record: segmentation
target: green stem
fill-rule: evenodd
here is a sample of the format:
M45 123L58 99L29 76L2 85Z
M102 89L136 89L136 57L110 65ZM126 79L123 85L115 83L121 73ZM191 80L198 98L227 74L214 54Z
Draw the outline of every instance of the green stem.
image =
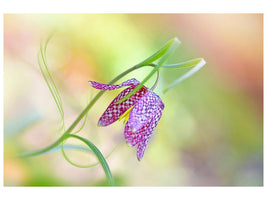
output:
M27 152L25 152L19 155L21 157L25 157L36 156L44 153L56 147L57 146L63 141L67 138L65 132L60 138L50 145L44 148L33 151Z

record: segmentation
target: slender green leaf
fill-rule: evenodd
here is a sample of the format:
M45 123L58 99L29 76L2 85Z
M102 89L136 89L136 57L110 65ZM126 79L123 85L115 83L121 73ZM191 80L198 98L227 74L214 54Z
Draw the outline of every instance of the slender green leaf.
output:
M109 185L115 185L115 183L110 170L108 165L104 157L97 147L91 142L88 140L84 138L77 135L70 134L70 135L67 136L69 137L73 137L79 140L80 140L89 146L94 153L97 157L105 173L109 183L111 184Z
M93 153L91 149L90 148L78 145L66 144L64 146L64 150L78 150L88 152ZM61 151L61 147L60 146L56 146L56 147L42 154L53 153L59 151Z
M154 74L154 73L158 71L159 69L163 64L169 57L177 47L180 43L180 41L176 38L174 38L174 39L169 42L171 42L169 46L168 44L168 48L166 52L165 50L165 54L161 55L163 57L161 57L157 66L153 68L153 70L148 75L138 86L133 89L130 93L120 100L115 103L118 104L124 101L130 97L140 89Z
M92 153L93 153L92 150L82 146L77 145L73 145L69 146L70 145L65 145L63 142L61 145L61 150L63 155L67 162L68 162L72 165L76 167L83 168L88 168L96 166L101 163L99 162L98 162L88 165L80 165L73 162L69 159L65 152L65 149L70 149L71 146L75 147L71 149L84 150ZM104 158L106 159L111 155L118 146L119 144L118 145L113 148L113 150Z
M85 114L84 120L81 126L78 130L71 134L76 134L80 132L83 128L85 125L87 120L88 112ZM89 105L89 103L93 98L93 93L91 93L88 103Z
M50 73L48 68L46 56L46 52L47 46L52 36L51 34L46 41L44 45L44 49L42 45L40 45L40 49L38 55L38 62L40 70L52 96L56 104L61 117L62 125L61 129L65 130L64 109L63 111L62 101L55 83Z
M174 38L167 42L164 46L151 56L145 60L135 66L145 66L153 62L158 59L165 54L173 43L174 41L179 44L182 43L177 39L179 38L174 37L176 38Z
M100 163L97 163L89 165L80 165L73 162L69 159L64 150L64 145L62 142L61 147L61 151L63 155L63 156L67 162L68 162L72 165L79 168L89 168L97 165Z
M85 126L88 114L87 112L84 118L84 120L81 126L78 130L71 134L76 134L80 132L83 128Z
M192 67L196 65L204 59L202 58L197 58L195 59L194 59L187 61L175 64L162 65L162 68L185 68Z
M182 76L177 79L169 86L165 89L164 89L163 93L165 93L169 90L183 81L191 76L203 67L206 63L204 59L200 59L198 63L190 70ZM187 67L191 66L188 63L184 62L184 64L175 64L178 66L183 67L183 66ZM195 62L191 61L191 64ZM190 63L189 60L188 62Z

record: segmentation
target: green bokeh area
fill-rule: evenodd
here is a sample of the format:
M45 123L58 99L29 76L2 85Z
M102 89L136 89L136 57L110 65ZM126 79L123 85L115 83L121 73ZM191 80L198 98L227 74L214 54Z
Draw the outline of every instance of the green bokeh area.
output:
M119 74L149 57L169 40L177 36L182 43L166 63L172 64L201 57L208 63L201 70L163 95L161 91L189 69L160 69L160 80L155 92L160 95L165 105L162 117L149 143L141 163L136 159L136 147L128 147L125 142L123 132L124 126L121 121L106 127L97 127L98 119L112 100L121 90L106 92L88 113L85 126L79 134L93 142L105 156L112 152L107 161L117 186L263 186L263 16L259 14L88 14L44 14L40 15L6 14L4 18L4 186L108 186L104 172L100 165L89 168L78 168L69 164L58 149L40 156L29 158L20 158L16 156L20 153L45 147L54 142L63 132L60 128L60 115L38 67L37 54L41 43L53 32L53 36L47 47L47 60L49 69L62 98L66 128L71 124L87 104L90 98L98 92L88 84L89 80L107 83ZM83 165L94 164L97 160L94 155L85 151L66 149L66 153L73 162ZM153 68L147 67L135 71L124 77L121 81L133 78L142 81ZM84 144L73 139L67 139L66 144L83 146ZM153 76L145 85L151 88L157 76Z

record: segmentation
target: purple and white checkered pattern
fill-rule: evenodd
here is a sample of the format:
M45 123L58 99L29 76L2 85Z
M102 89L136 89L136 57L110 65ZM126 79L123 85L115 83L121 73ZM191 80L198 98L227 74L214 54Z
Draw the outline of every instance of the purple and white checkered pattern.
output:
M151 109L149 109L150 116L148 122L147 120L143 127L141 127L138 131L134 132L133 131L130 125L131 120L131 113L129 119L125 126L124 134L127 144L131 146L136 146L134 145L138 144L137 151L137 157L139 161L141 160L144 154L148 141L152 134L160 119L161 118L164 107L164 105L162 101L156 94L151 91L148 91L152 93L153 94L147 94L142 97L139 101L143 101L144 98L146 100L151 99L156 99L156 101L152 100L151 104L148 103L151 107Z
M105 111L100 118L98 122L99 127L100 126L107 126L113 123L118 120L120 116L124 113L131 107L136 104L137 101L147 92L147 88L144 86L129 98L122 102L118 104L115 103L119 101L119 100L123 98L135 88L140 82L133 78L133 79L128 80L118 85L109 85L96 82L92 81L88 81L94 88L102 90L113 90L118 89L122 87L129 86L131 86L124 90L113 100Z
M134 77L133 79L128 80L118 85L112 85L104 84L93 81L88 81L91 85L93 87L96 89L103 90L113 90L118 89L122 87L135 85L136 86L141 82L137 81Z
M161 99L152 91L148 91L135 105L133 109L131 111L129 119L129 125L133 132L136 132L152 119L157 106L157 102Z
M105 111L100 118L98 124L100 126L106 126L111 124L118 120L120 116L124 114L129 108L136 104L141 97L147 92L147 89L143 87L129 98L122 102L118 104L115 103L119 101L119 100L123 98L129 93L137 86L134 85L124 90L113 100Z
M149 90L144 86L129 98L119 104L116 104L119 100L123 98L135 88L140 82L135 79L131 79L118 85L110 85L98 83L99 82L89 81L89 82L94 88L102 90L112 90L120 88L126 86L131 86L121 92L111 103L102 115L99 120L98 124L101 126L106 126L118 120L120 116L124 114L130 107L134 106L130 113L129 119L125 125L124 134L127 144L131 146L138 144L137 149L137 157L139 161L142 159L148 142L150 137L158 123L162 115L164 108L164 104L158 95L157 95L152 91Z

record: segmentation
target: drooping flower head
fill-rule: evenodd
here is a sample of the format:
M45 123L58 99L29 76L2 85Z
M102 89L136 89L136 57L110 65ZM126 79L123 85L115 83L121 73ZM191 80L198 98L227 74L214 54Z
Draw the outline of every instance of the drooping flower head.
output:
M135 93L130 97L121 103L116 103L123 98L135 88L140 82L135 79L130 79L118 85L109 85L91 81L88 82L95 88L101 90L113 90L118 89L122 87L130 86L124 90L113 100L105 111L100 118L98 124L100 126L106 126L111 124L119 119L123 119L124 118L126 122L125 126L124 133L125 138L128 145L133 146L137 145L137 157L140 162L143 156L148 142L151 135L158 123L161 117L164 108L164 104L158 95L144 86Z

